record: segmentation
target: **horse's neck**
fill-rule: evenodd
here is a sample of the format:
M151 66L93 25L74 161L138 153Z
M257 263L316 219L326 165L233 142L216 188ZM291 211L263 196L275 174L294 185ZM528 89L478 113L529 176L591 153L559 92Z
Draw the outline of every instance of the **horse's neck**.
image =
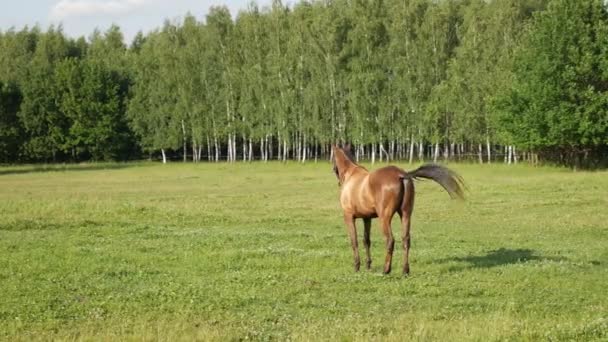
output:
M344 155L342 155L338 163L338 167L340 171L340 173L342 177L342 181L346 181L348 177L352 174L355 169L360 168L357 164Z
M354 163L343 153L345 152L340 151L340 153L336 153L336 163L340 173L344 173L348 171L348 169L354 166Z

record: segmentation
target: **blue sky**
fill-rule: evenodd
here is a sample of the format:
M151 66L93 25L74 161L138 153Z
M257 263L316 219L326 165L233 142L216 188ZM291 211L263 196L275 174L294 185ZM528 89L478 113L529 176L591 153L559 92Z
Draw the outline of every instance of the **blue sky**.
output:
M104 31L113 23L120 26L125 36L125 40L128 44L139 30L146 32L161 26L165 19L178 19L188 12L194 14L197 18L202 19L210 7L216 5L227 5L234 17L239 9L245 9L250 0L13 0L4 1L0 9L0 30L5 31L12 27L19 29L26 25L31 27L38 23L44 30L51 24L62 23L65 33L72 37L87 36L96 28ZM258 0L257 2L260 6L268 4L270 0Z

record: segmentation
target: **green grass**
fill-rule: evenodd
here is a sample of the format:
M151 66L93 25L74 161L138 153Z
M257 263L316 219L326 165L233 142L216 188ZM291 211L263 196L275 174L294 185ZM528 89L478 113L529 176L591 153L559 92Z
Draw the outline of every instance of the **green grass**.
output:
M466 179L469 189L467 202L452 201L438 185L427 181L418 183L412 230L411 277L401 277L402 249L396 247L392 275L380 275L384 249L376 220L372 228L372 270L353 273L351 251L338 202L338 186L328 162L313 164L140 164L106 164L73 166L0 168L0 340L62 339L201 340L251 339L340 340L608 340L608 172L573 172L563 169L520 166L451 165ZM394 219L393 230L400 247L399 220Z

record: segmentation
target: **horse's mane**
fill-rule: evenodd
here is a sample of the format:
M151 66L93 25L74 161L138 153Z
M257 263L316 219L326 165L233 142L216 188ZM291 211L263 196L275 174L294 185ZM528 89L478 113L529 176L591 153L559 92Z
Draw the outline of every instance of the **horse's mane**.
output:
M354 157L351 149L349 148L341 148L344 153L344 154L349 161L355 164L357 164Z
M353 154L352 149L350 144L347 144L343 146L338 146L340 150L344 153L344 155L348 161L349 161L354 165L367 171L367 168L364 167L357 163Z

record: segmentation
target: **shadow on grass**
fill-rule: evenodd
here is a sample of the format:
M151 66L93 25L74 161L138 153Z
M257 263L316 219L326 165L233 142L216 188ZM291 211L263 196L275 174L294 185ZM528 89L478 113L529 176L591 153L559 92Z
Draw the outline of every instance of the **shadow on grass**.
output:
M5 169L0 168L0 176L6 175L19 174L54 172L81 171L107 170L122 169L139 166L142 164L130 163L87 163L85 164L55 164L33 165L9 167Z
M452 270L459 270L469 268L489 268L506 265L524 263L532 261L552 261L556 262L568 260L566 258L560 257L544 257L538 254L534 251L530 249L513 249L501 248L496 250L491 251L484 255L476 255L464 257L458 257L441 259L437 261L438 263L457 262L467 263L467 266L455 266L449 269Z

